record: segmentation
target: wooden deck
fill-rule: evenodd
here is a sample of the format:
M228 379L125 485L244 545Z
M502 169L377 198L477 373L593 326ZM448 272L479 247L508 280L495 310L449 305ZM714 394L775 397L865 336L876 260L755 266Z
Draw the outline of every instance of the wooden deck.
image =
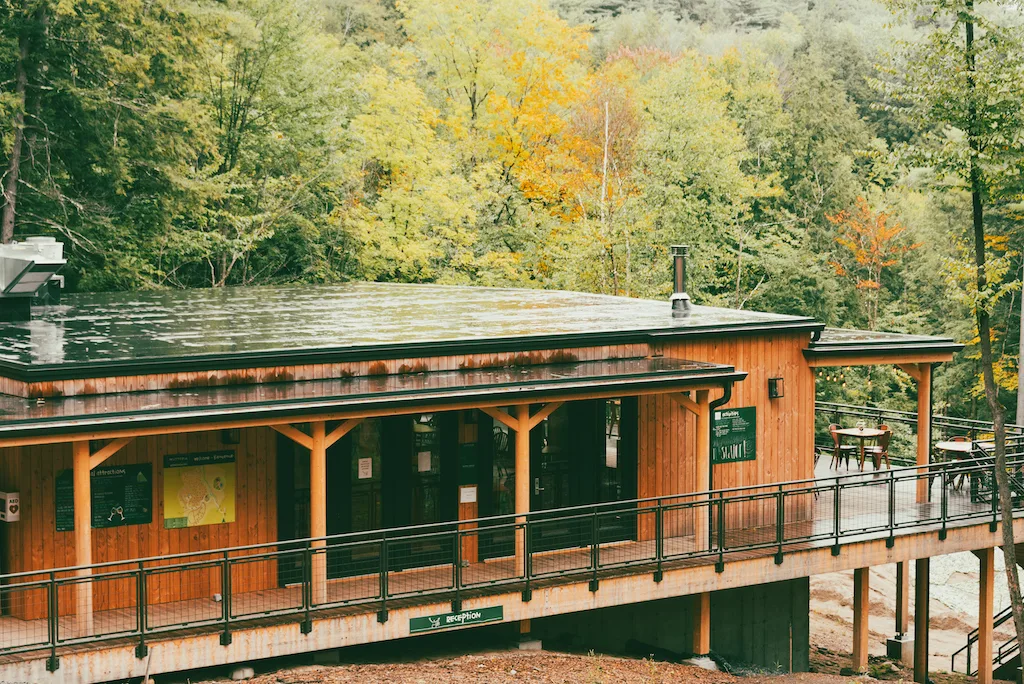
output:
M842 545L888 537L889 518L889 484L885 473L866 472L856 489L844 489L839 506ZM784 552L834 545L836 504L833 490L823 490L816 495L804 494L784 512L786 537L808 540L785 545ZM231 600L232 629L242 629L251 622L300 622L303 599L300 585L234 593ZM725 562L775 554L778 549L776 526L764 522L775 519L774 498L740 502L734 505L745 507L741 514L755 524L734 526L725 532ZM207 598L147 605L147 630L167 630L168 634L222 629L224 606L219 596ZM452 564L388 572L388 605L393 606L431 603L454 597ZM380 608L380 577L376 574L329 580L327 595L313 617L377 612ZM593 577L590 547L533 554L533 587L583 581ZM601 543L598 578L632 575L649 575L655 568L655 540ZM508 592L524 588L524 582L516 575L514 558L503 558L470 564L462 569L463 588L461 598ZM60 644L96 635L128 638L137 632L137 610L132 608L94 612L91 632L73 615L61 617L57 630ZM894 523L909 526L895 535L938 529L939 502L917 504L914 483L905 481L895 491ZM21 620L7 615L0 617L0 648L10 649L48 643L47 620ZM719 559L718 552L694 557L695 537L690 533L664 539L664 569L713 564ZM967 489L948 492L947 511L948 517L990 511L990 504L972 503ZM828 471L827 464L818 464L819 485L844 472ZM2 656L0 663L39 657L38 651ZM977 518L950 522L949 527L983 524ZM101 644L81 644L76 647L72 643L60 648L97 649ZM933 482L933 494L938 495L939 485ZM157 633L146 639L162 638Z

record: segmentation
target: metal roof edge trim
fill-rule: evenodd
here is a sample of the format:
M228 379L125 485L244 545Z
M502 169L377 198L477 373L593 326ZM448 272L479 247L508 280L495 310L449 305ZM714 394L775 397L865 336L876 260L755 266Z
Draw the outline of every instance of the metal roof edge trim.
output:
M728 334L753 334L775 332L813 332L823 330L825 326L809 318L797 318L785 321L741 323L672 330L666 329L489 338L417 343L288 350L252 353L231 353L184 356L168 359L143 358L124 361L99 361L70 364L30 364L0 359L0 376L26 383L124 376L288 366L463 355L474 353L500 353L532 351L558 346L588 346L660 341L676 337L710 337Z
M104 413L97 419L82 418L60 419L46 418L0 424L0 439L47 434L68 434L84 429L104 429L145 428L189 423L202 424L234 419L248 415L254 418L302 417L358 405L373 409L413 407L431 402L440 405L471 399L482 399L490 396L507 395L521 398L576 390L621 389L627 396L631 390L677 385L681 387L707 382L724 384L743 381L749 374L730 366L720 366L717 373L693 370L655 375L630 375L603 381L597 384L581 380L535 382L526 388L516 388L507 384L480 386L458 393L433 390L413 391L398 395L385 395L375 399L373 395L356 395L344 399L282 400L261 404L243 403L185 409L172 408L145 412Z

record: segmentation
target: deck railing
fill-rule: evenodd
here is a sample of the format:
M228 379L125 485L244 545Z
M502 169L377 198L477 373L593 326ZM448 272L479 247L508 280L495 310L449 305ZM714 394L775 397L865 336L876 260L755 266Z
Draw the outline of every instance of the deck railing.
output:
M848 426L852 421L863 420L870 426L883 425L902 426L904 438L916 432L918 419L916 412L902 411L878 407L861 406L830 402L817 401L815 405L816 419L816 443L824 448L831 447L831 439L827 432L827 424L834 423ZM933 443L958 437L964 437L973 441L991 438L993 427L991 422L943 415L933 415L931 422ZM913 464L916 460L916 442L908 439L902 439L897 427L889 449L891 462L899 464ZM1009 423L1006 427L1008 452L1024 451L1024 427Z
M426 526L400 528L70 568L0 576L0 655L49 650L48 667L57 669L59 648L128 638L136 641L140 658L146 652L148 639L187 629L218 631L225 645L236 628L257 621L295 622L308 632L315 617L358 612L375 614L382 623L394 605L449 601L457 612L466 597L520 591L527 601L537 586L585 580L594 592L608 576L650 573L658 583L666 570L686 565L713 564L722 572L733 554L773 556L780 565L790 551L829 546L837 556L845 543L884 538L891 545L897 535L932 530L943 539L949 527L985 523L995 526L1000 520L992 459L895 469L676 496L645 499ZM1009 467L1018 486L1024 481L1024 453L1014 453ZM920 482L930 491L931 502L918 503ZM1014 505L1024 508L1024 498L1014 497Z

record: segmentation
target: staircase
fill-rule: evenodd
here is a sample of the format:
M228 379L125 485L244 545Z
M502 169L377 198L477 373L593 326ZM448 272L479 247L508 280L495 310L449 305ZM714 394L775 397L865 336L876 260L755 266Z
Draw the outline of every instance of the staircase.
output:
M995 679L1016 679L1015 669L1020 663L1017 641L1015 637L999 644L992 656L993 667ZM966 668L962 671L971 676L976 675L978 670L977 662L974 658L974 651L979 638L978 629L974 629L968 635L966 645L952 655L951 662L951 671L957 671L956 663L959 656L966 653ZM1012 619L1011 607L1007 607L994 616L993 623L994 630ZM999 670L1004 669L1009 671L1009 677L999 676ZM978 654L978 658L984 657L984 654Z

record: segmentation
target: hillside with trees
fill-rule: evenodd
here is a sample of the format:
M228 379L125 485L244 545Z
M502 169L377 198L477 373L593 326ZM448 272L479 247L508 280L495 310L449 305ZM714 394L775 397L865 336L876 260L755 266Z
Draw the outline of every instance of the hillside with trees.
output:
M994 381L1006 406L1016 398L1020 325L1021 229L1021 108L1024 91L1019 54L977 53L1002 70L981 83L991 110L982 151L956 122L957 100L936 92L965 74L941 40L963 29L944 12L867 0L30 0L0 2L0 104L4 242L39 233L57 236L68 244L70 290L213 287L289 282L406 281L568 289L663 299L670 293L668 245L692 245L692 295L698 303L810 315L830 325L948 335L970 344L937 378L936 410L986 418L975 309L981 304L991 322ZM899 371L875 367L820 377L821 397L909 406L914 384ZM963 173L967 158L983 164L988 258L984 287L975 286L971 175ZM1022 16L1016 4L979 2L979 33L1016 46Z

